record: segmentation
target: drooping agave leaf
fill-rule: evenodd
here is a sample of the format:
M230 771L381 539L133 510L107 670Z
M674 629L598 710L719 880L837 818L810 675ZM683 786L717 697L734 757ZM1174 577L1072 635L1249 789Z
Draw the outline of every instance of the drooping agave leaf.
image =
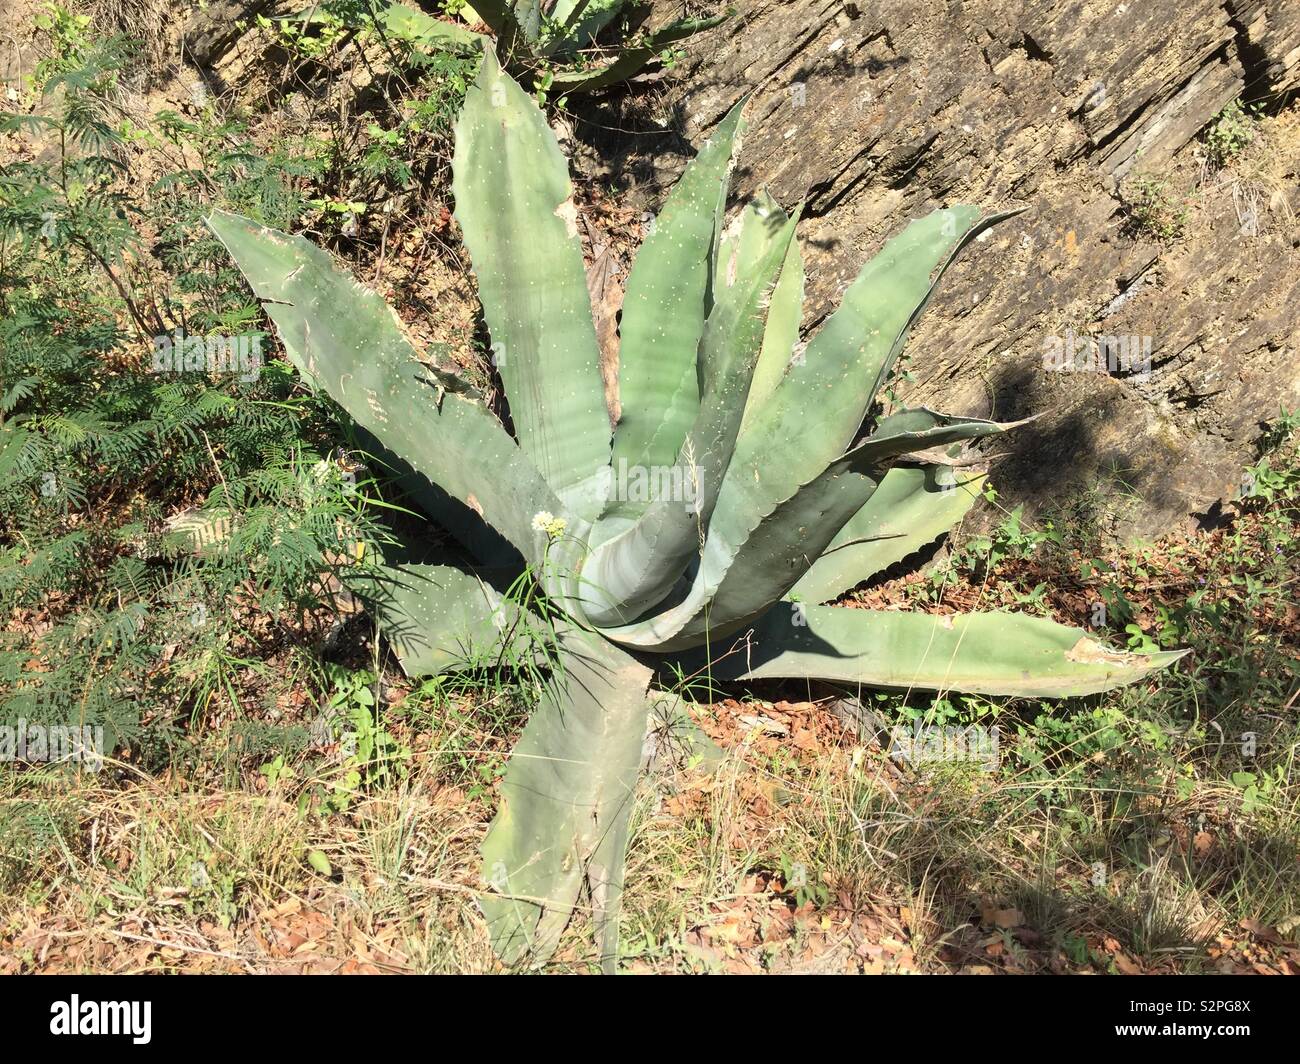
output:
M717 25L731 16L728 12L720 15L701 18L688 18L677 20L623 45L616 61L595 70L569 70L556 73L553 84L563 91L574 93L592 91L627 80L652 61L669 46Z
M700 407L696 354L710 305L710 281L716 228L725 199L726 180L743 132L742 103L734 107L693 159L663 205L636 256L627 281L620 328L619 387L622 416L616 428L613 446L613 464L647 468L671 465ZM634 514L645 508L617 507L613 510Z
M698 412L674 463L692 485L692 497L655 500L633 526L595 547L583 565L583 609L594 625L629 623L664 598L693 558L699 554L736 443L753 369L761 348L767 299L794 233L794 219L788 219L748 257L735 253L719 268L713 306L700 341L699 362L704 391Z
M834 538L792 590L791 597L813 604L827 602L931 543L961 520L979 497L985 478L981 476L962 478L943 466L893 466L873 495Z
M599 367L599 357L567 164L541 111L488 52L457 121L453 176L456 211L474 267L495 358L522 449L530 456L567 508L590 521L600 514L607 496L611 431Z
M537 24L527 10L530 6L534 13L540 8L536 0L523 0L515 5L508 0L475 0L471 8L493 32L497 39L497 47L508 62L513 57L527 58L531 53L531 43L536 37L535 33L531 38L522 23ZM524 9L521 17L520 9Z
M776 604L745 642L747 649L718 663L719 671L744 679L779 678L815 678L896 690L920 689L1024 697L1066 697L1092 694L1139 680L1179 659L1186 651L1137 654L1108 648L1085 631L1042 618L998 612L941 616L783 602Z
M516 604L503 596L509 574L476 574L446 565L406 563L380 566L376 572L348 579L348 587L363 599L395 651L404 673L413 679L465 668L512 664L528 650L526 627L536 619L529 619Z
M289 357L307 382L326 391L357 423L423 476L481 515L533 564L542 562L547 538L532 527L532 516L540 511L560 512L563 508L538 472L490 412L461 393L444 392L427 378L390 307L336 264L330 255L302 238L277 232L234 214L216 210L206 222L229 251L278 330Z
M558 0L550 14L551 19L563 27L564 32L539 50L541 54L553 57L565 57L592 44L597 34L615 18L633 0Z
M926 407L904 407L880 419L871 435L848 453L869 454L874 458L895 456L933 449L1003 433L1037 420L1037 415L1014 422L995 422L987 419L945 414Z
M528 956L534 962L544 962L550 955L585 886L591 898L606 971L616 963L617 922L628 828L647 724L650 670L596 635L572 628L560 635L558 667L515 748L502 781L498 811L482 847L483 875L494 891L480 896L496 952L509 964Z
M394 2L385 3L381 1L373 6L375 19L383 30L399 38L411 40L429 48L444 51L465 51L491 48L491 43L484 35L474 32L464 25L437 19L423 11Z

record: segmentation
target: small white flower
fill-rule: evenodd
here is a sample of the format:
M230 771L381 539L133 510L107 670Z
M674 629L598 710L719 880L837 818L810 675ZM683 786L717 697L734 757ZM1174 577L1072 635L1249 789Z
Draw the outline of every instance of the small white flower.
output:
M567 525L566 519L557 517L548 511L541 511L534 515L531 523L534 530L545 534L551 540L559 539Z

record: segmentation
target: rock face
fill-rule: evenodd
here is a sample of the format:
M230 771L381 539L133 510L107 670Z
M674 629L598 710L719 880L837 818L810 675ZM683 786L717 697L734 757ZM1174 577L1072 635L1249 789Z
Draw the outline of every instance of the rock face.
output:
M1282 105L1300 82L1300 4L1289 0L890 0L747 0L733 21L696 41L680 74L669 78L666 103L681 117L686 137L698 144L741 95L752 91L751 124L736 174L741 196L765 186L784 204L806 203L800 230L809 266L805 328L824 318L864 260L908 219L956 201L1029 208L968 249L909 343L911 382L901 396L958 413L1041 418L1014 436L992 468L1005 504L1084 511L1128 535L1154 535L1235 496L1260 422L1300 403L1300 230L1295 219L1300 168L1300 115ZM1237 97L1271 107L1244 154L1222 170L1207 165L1197 136ZM1142 188L1169 202L1170 231L1134 232L1124 205ZM1054 371L1045 365L1073 343L1077 364L1099 349L1101 371Z

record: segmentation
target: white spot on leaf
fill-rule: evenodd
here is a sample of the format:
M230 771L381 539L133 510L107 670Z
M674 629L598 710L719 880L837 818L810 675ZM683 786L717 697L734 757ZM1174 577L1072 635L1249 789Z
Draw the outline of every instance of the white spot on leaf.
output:
M578 236L577 221L577 212L571 196L558 205L554 212L555 216L562 218L565 224L567 235L572 238Z

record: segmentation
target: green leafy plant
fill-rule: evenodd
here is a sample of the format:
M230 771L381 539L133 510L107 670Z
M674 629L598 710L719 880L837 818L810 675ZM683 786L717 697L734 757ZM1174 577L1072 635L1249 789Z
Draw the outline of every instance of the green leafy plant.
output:
M811 873L804 862L793 860L784 853L779 856L779 868L784 889L793 897L797 906L801 907L811 903L815 908L825 904L829 897L829 889Z
M10 113L0 113L0 131L20 147L0 167L0 611L8 620L0 640L0 720L73 721L105 727L107 746L130 745L144 764L176 742L180 726L243 713L239 675L265 668L256 650L271 620L277 636L295 636L305 615L329 601L332 569L356 561L346 551L368 535L367 477L344 471L335 448L345 440L333 404L295 393L296 375L285 362L261 363L260 310L201 219L219 202L284 226L298 221L303 209L291 158L261 158L240 127L206 110L192 121L167 110L136 126L122 110L122 74L133 51L123 39L95 40L83 20L52 6L41 20L43 57ZM181 333L206 345L213 336L251 356L240 373L159 358Z
M1025 528L1023 524L1023 504L1012 510L989 536L976 538L969 543L964 552L966 561L970 564L982 563L986 571L994 568L1005 559L1022 559L1030 556L1043 544L1063 545L1063 538L1052 522L1047 521L1042 529ZM996 498L996 493L986 486L985 497L991 500Z
M655 60L670 65L675 61L672 46L725 20L730 15L677 19L656 30L644 29L651 7L642 0L560 0L546 13L540 0L479 0L472 9L490 29L508 70L543 93L553 91L560 93L589 91L626 81ZM379 32L416 49L437 51L492 50L492 40L458 22L446 21L396 2L379 2L366 13ZM293 20L284 20L285 32L294 42L306 41L305 26L318 27L322 37L337 36L343 17L326 5L317 5Z
M742 103L725 118L664 203L628 277L617 366L617 397L607 401L589 303L568 168L541 110L488 53L456 126L455 210L472 259L514 435L457 375L419 359L392 311L313 244L219 211L208 222L244 272L304 379L339 402L427 514L462 543L475 565L429 561L417 537L354 587L367 599L409 676L422 676L483 662L484 648L508 658L526 603L501 591L526 571L547 606L550 631L549 677L502 780L500 809L482 848L488 890L480 898L498 950L506 960L547 958L585 890L608 969L617 961L617 913L630 812L657 675L719 679L826 678L854 685L1048 697L1089 694L1139 679L1177 659L1177 652L1136 655L1102 646L1083 631L1038 618L994 612L942 617L821 605L940 536L975 503L982 479L960 479L951 452L961 443L1006 431L1011 425L917 408L878 414L875 399L938 277L966 243L1004 217L955 206L914 222L868 264L806 348L798 345L804 270L791 216L763 192L724 227L727 179L742 128Z
M1244 499L1260 498L1272 504L1279 496L1292 492L1300 481L1300 476L1295 469L1282 465L1278 468L1274 468L1274 460L1266 456L1247 469L1243 476L1240 497Z
M1204 140L1210 164L1216 169L1222 169L1234 160L1253 142L1255 135L1253 116L1242 104L1240 100L1234 100L1219 113L1206 131Z
M351 671L334 665L329 670L335 687L322 714L326 725L339 732L343 762L317 797L322 808L334 812L347 811L362 791L405 776L411 753L379 720L373 688L375 677L373 673Z
M1127 216L1128 226L1135 234L1146 235L1166 243L1176 240L1183 234L1187 223L1189 211L1186 201L1178 202L1171 195L1165 180L1149 176L1136 176L1124 190L1124 200Z

